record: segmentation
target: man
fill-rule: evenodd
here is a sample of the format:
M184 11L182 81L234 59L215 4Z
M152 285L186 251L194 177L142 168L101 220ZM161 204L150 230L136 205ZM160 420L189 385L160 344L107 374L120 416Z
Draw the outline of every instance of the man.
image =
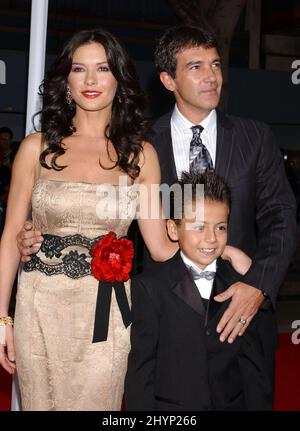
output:
M174 110L159 119L154 126L155 133L152 142L157 151L161 167L162 183L173 184L180 176L181 172L194 167L214 169L216 173L225 179L231 188L233 196L229 227L229 244L240 248L254 260L250 269L240 282L234 284L221 295L216 296L216 300L224 301L231 297L230 305L220 321L217 329L220 334L221 341L233 342L237 335L243 334L259 307L275 306L278 291L294 253L296 230L295 201L286 178L282 157L270 129L266 124L222 114L216 110L220 97L222 85L221 60L217 50L217 43L213 34L195 27L179 26L167 30L158 42L155 53L155 62L161 81L167 90L173 92L176 102ZM195 142L200 151L196 158L194 153ZM203 126L199 128L190 128L196 125Z

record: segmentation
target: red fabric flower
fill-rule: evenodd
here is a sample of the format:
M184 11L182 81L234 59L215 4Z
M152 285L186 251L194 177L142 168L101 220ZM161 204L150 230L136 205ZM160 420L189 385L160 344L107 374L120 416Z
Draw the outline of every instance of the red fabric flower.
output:
M133 242L125 238L117 239L115 232L110 232L94 245L91 251L92 256L91 265L92 273L97 280L108 282L116 281L121 282L126 281L130 278L129 274L132 268L132 264L134 253Z

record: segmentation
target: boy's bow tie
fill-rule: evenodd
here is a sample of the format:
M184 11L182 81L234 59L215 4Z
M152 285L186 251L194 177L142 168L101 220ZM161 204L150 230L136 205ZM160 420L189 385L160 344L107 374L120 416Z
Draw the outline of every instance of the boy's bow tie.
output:
M203 278L210 281L214 279L215 275L215 272L213 271L200 271L202 272L197 271L194 267L190 266L188 266L188 268L194 280L197 280Z

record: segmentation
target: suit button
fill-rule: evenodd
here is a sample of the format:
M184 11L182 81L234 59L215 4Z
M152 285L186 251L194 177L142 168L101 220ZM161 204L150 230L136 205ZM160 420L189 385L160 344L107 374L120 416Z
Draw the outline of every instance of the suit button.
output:
M206 331L206 335L208 336L212 335L210 334L212 333L210 328L207 328Z

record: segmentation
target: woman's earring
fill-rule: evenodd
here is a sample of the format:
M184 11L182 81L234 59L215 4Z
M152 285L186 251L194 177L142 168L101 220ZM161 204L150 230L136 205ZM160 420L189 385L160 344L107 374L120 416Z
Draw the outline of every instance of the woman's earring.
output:
M66 101L69 106L71 104L73 99L72 96L71 92L69 87L68 86L66 93Z
M122 101L121 97L119 96L117 96L117 99L120 104Z

